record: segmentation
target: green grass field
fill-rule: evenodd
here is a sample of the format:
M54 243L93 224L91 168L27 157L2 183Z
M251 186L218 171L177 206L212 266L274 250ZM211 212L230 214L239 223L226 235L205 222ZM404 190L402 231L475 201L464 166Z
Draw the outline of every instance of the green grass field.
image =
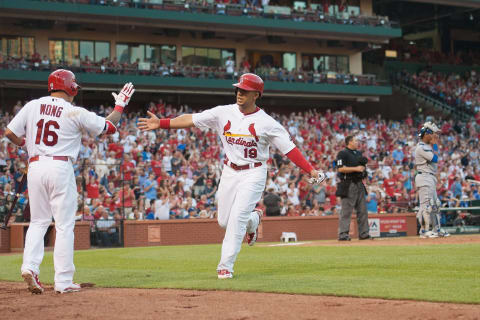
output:
M301 247L297 246L275 247L243 247L236 264L234 280L218 280L215 272L220 253L220 245L174 246L88 250L75 252L76 282L92 282L101 287L171 288L250 291L385 298L390 299L407 299L480 304L480 244L464 244L459 245L406 246L335 246ZM21 255L0 256L0 280L20 281ZM51 251L45 257L42 267L41 282L53 283L53 259Z

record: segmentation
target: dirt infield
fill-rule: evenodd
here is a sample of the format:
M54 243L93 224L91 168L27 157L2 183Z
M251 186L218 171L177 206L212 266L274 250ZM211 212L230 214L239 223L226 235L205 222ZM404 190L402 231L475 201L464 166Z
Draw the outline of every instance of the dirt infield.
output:
M61 295L54 293L50 285L43 295L31 295L23 282L0 282L0 299L5 302L0 306L0 319L75 319L79 320L88 319L219 319L237 320L258 319L264 320L297 319L366 319L370 320L399 319L480 319L480 305L420 302L415 301L371 299L342 297L243 292L153 289L84 288L81 292ZM480 243L480 235L474 235L442 239L394 238L363 241L354 240L347 243L334 241L307 242L299 245L333 246L344 245L422 245L469 243Z
M54 293L50 286L43 295L31 295L22 283L0 282L0 297L4 302L0 307L0 319L121 319L222 319L235 320L260 319L265 320L296 319L373 319L480 319L480 305L464 305L407 301L317 296L240 292L155 289L114 289L86 288L81 292L61 295Z

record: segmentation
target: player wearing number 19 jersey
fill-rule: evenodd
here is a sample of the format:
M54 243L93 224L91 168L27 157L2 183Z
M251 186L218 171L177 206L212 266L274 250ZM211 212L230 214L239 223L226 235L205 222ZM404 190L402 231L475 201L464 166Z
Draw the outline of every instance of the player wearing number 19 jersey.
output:
M132 83L126 84L119 95L115 94L115 110L105 119L83 108L72 105L73 99L77 94L79 87L72 72L60 69L53 72L48 78L48 89L51 95L28 102L17 114L7 126L6 135L12 142L20 146L25 145L29 157L28 182L29 197L31 212L31 221L26 235L23 264L21 268L22 275L32 293L41 294L44 290L38 279L39 269L44 253L44 236L54 217L56 233L54 253L55 281L55 291L59 293L79 291L80 286L72 282L75 269L73 261L75 213L77 208L77 189L72 164L77 158L81 144L82 132L86 132L93 136L115 133L117 124L125 107L134 91Z
M263 93L264 84L261 78L253 74L245 74L240 77L239 83L235 83L237 104L218 106L199 113L182 115L173 119L159 119L150 112L150 118L139 118L139 128L143 130L196 127L212 129L220 136L226 155L218 190L218 224L226 230L222 246L221 258L217 268L218 279L227 279L233 277L233 269L236 258L240 250L243 238L247 235L247 241L249 245L254 245L257 237L257 230L262 216L261 212L254 210L257 203L260 199L265 188L267 173L266 162L269 158L269 147L273 145L312 177L312 182L318 183L324 180L324 174L316 171L310 163L304 158L291 139L286 129L256 105L256 101Z

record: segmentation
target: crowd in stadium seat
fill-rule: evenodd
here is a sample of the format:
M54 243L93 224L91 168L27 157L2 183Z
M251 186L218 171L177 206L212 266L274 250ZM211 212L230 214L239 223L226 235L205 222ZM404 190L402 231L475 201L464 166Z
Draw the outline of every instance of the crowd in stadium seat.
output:
M140 114L129 112L122 121L117 134L95 138L84 136L78 160L74 165L79 193L77 218L91 221L108 220L110 224L103 222L104 233L114 229L115 223L123 219L167 219L214 218L216 214L216 192L222 168L223 153L217 134L211 131L202 132L195 128L187 130L161 130L142 133L136 129L136 121ZM366 184L368 192L367 205L369 213L411 212L416 203L414 187L413 149L418 141L417 132L421 121L415 121L409 116L403 121L386 121L379 116L362 120L349 111L318 113L315 109L304 112L287 115L273 114L288 130L296 143L316 168L325 170L328 178L324 185L311 187L307 182L305 175L276 150L272 149L268 164L269 172L266 190L279 194L284 201L281 214L286 216L323 215L338 214L340 207L339 198L335 197L336 185L335 156L344 146L344 135L354 133L362 143L360 148L369 159ZM464 205L466 200L480 199L479 186L467 183L466 179L480 180L479 157L480 124L474 121L459 123L450 120L439 123L441 130L438 194L443 203L452 206ZM27 156L24 150L14 146L3 137L0 144L0 184L2 192L12 192L14 176ZM174 117L179 114L193 111L186 104L178 109L160 99L148 105L151 111L163 117ZM2 112L0 135L3 131L12 116ZM94 110L102 116L111 112L111 107L100 106ZM20 102L14 107L14 112L18 112L22 106Z
M390 44L390 50L397 50L398 60L409 62L416 62L430 64L439 64L462 65L480 65L480 51L473 49L466 50L464 51L460 50L456 53L446 53L436 50L421 48L414 44L410 45L405 45L399 46Z
M423 93L463 111L476 114L480 112L480 76L473 70L462 75L458 74L445 74L437 72L424 71L414 74L406 72L399 73L398 79L409 86L417 89Z
M300 68L296 70L287 70L284 68L267 65L258 65L255 70L243 65L227 69L225 66L220 67L193 65L183 65L182 62L171 63L170 65L153 63L142 63L138 60L133 63L119 63L116 57L111 61L105 58L98 62L94 62L87 56L82 61L77 57L69 64L59 61L55 63L51 62L47 56L40 57L39 53L35 53L30 57L28 56L24 57L0 56L0 69L15 70L23 70L52 71L58 68L67 68L75 73L79 72L96 73L102 74L145 75L164 77L185 77L211 79L225 79L234 80L238 79L241 74L252 71L261 76L264 80L271 81L296 82L322 84L377 85L376 78L374 75L361 75L347 74L339 72L321 72L318 70L307 71Z
M289 5L285 5L285 1L269 0L37 0L41 1L60 2L75 3L108 6L115 6L147 9L151 9L186 12L236 16L261 17L275 19L285 19L297 21L304 21L328 23L358 25L366 25L386 27L396 27L396 24L389 21L388 17L378 16L370 16L358 14L359 8L355 10L348 10L351 9L345 0L326 1L325 0L318 4L311 3L308 7L306 2L297 1L296 7Z

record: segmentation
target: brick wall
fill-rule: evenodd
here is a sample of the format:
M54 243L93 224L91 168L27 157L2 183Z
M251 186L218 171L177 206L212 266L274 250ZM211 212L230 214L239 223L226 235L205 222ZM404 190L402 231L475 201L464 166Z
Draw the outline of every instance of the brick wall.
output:
M81 221L77 222L76 222L74 230L75 239L74 242L74 249L77 250L81 250L90 249L91 245L90 240L90 222L86 221Z
M162 220L140 221L124 221L124 247L167 245L198 244L220 243L223 239L224 234L224 230L219 227L216 220L212 219L194 219L190 220Z
M160 220L138 221L124 221L124 247L171 245L201 244L219 243L223 240L224 230L219 227L215 219L194 219L190 220ZM329 216L325 217L264 217L259 230L259 236L258 241L273 242L280 241L282 232L295 232L297 236L297 241L337 239L338 221L338 216ZM405 217L407 224L407 235L410 236L416 235L416 220L414 214L390 214L388 215L369 215L369 218L394 217ZM350 236L357 237L357 228L355 214L352 219Z
M19 252L23 251L25 240L26 233L28 229L29 223L15 223L10 226L9 250ZM90 223L86 221L78 221L75 225L74 232L75 235L74 248L76 250L90 249ZM55 238L56 234L53 222L46 233L47 241L47 247L53 247L55 242Z
M6 230L0 229L0 253L5 253L10 252L10 229L7 228Z

